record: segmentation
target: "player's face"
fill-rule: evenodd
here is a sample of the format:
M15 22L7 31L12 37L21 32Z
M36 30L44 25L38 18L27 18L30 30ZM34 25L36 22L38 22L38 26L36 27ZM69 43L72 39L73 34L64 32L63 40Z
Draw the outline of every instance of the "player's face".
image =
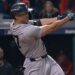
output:
M29 17L28 13L22 13L20 14L15 17L16 19L17 20L21 22L22 23L28 23L29 19Z

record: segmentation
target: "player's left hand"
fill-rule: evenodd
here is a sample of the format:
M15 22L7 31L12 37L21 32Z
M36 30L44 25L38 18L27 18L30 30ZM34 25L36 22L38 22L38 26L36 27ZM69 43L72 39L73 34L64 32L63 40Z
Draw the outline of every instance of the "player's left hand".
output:
M68 16L70 20L73 20L75 16L75 13L70 12L66 15Z

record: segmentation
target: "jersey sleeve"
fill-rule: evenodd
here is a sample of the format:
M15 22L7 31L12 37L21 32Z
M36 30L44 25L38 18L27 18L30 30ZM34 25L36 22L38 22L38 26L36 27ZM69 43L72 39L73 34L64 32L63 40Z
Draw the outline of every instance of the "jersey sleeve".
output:
M41 37L41 32L40 34L41 29L40 26L33 26L32 29L32 33L31 31L32 36L37 38Z

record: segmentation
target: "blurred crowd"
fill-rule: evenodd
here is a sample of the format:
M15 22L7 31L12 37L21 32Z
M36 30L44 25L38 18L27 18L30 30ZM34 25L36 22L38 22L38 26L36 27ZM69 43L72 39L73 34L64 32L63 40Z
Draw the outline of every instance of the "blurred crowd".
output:
M73 8L75 1L75 0L70 0L72 1L68 0L67 1L65 0L66 1L62 0L0 0L0 18L7 19L11 19L11 17L10 10L12 5L17 2L24 2L28 7L29 9L30 7L30 12L29 10L30 15L30 19L46 18L56 17L58 14L62 14L66 12L66 10L73 10L74 12L75 9Z
M56 60L58 63L62 68L66 75L73 75L73 63L71 61L61 49L59 53L59 54L56 58Z

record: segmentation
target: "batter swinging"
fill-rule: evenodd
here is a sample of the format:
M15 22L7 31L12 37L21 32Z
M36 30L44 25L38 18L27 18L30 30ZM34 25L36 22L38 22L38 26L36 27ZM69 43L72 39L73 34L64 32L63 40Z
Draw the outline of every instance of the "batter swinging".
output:
M19 49L25 57L25 60L23 66L24 68L25 66L24 75L65 75L61 68L60 67L54 60L54 59L50 57L52 56L47 55L46 49L45 46L42 41L41 38L42 37L48 34L49 33L50 33L63 26L66 22L70 21L70 20L74 15L73 13L69 13L66 17L60 20L55 19L57 18L51 19L40 19L40 21L42 24L46 24L42 26L35 26L29 23L29 17L27 8L24 3L17 3L13 5L11 9L11 12L14 17L14 21L11 23L10 28L13 35L17 35L19 37L19 41L20 47Z

